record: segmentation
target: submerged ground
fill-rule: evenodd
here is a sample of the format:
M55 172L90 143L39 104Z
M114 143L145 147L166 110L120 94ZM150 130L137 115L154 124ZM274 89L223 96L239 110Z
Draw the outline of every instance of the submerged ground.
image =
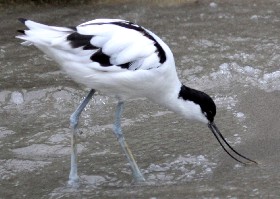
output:
M0 198L142 198L277 198L280 194L280 176L279 172L280 146L280 112L280 38L280 3L276 0L236 0L234 1L201 1L197 3L186 1L168 1L160 3L128 3L123 1L70 6L46 5L37 6L27 5L1 8L0 70ZM244 166L237 163L225 154L207 127L189 122L162 108L143 99L138 99L127 102L123 118L123 130L138 163L147 180L145 185L133 185L128 165L112 132L112 125L116 101L98 92L82 116L80 125L84 133L79 137L79 172L81 179L81 186L72 189L67 184L70 161L70 141L69 116L89 89L76 84L60 71L56 65L34 47L22 47L14 37L17 30L23 27L16 21L19 16L48 24L71 26L96 18L122 18L138 23L151 30L161 37L171 48L175 57L179 76L186 85L206 92L212 96L218 107L216 123L229 142L240 152L259 162L259 166Z

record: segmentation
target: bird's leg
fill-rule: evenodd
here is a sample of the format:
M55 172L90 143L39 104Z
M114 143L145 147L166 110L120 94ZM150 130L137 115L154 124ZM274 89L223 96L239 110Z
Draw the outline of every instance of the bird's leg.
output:
M95 90L93 89L91 89L87 96L83 100L77 108L72 114L70 117L70 128L72 129L71 144L71 168L69 176L69 180L68 183L71 184L72 184L78 181L77 166L77 133L79 133L80 132L78 128L78 126L79 118L86 105L87 105L90 100L95 92Z
M115 134L123 152L125 153L126 157L127 158L131 168L134 180L137 182L144 182L145 180L145 179L140 171L139 167L138 167L134 158L126 142L123 134L121 128L121 115L123 111L123 107L124 103L122 102L118 102L117 108L116 110L115 117L114 134Z

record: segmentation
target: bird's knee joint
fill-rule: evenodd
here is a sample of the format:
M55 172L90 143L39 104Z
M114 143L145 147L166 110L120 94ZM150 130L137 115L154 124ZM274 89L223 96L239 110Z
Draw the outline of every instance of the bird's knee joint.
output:
M124 140L124 137L122 133L120 132L115 131L115 135L118 141Z
M78 124L78 120L77 116L72 114L70 117L70 125L72 128L76 128Z

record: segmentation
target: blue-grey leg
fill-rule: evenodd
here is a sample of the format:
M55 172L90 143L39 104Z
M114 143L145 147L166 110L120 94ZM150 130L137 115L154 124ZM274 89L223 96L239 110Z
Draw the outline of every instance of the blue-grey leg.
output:
M95 91L94 89L91 89L87 96L83 100L77 108L72 114L70 117L70 126L72 130L71 143L71 168L69 176L69 180L68 183L71 184L72 184L78 181L79 179L77 172L77 133L80 133L78 126L79 118L82 112L92 97L94 95Z
M120 145L123 152L124 152L129 163L132 171L133 177L136 182L144 182L145 180L145 179L140 171L139 167L138 167L134 158L126 142L123 134L121 128L121 114L122 116L124 102L118 102L118 103L115 115L115 119L114 132Z

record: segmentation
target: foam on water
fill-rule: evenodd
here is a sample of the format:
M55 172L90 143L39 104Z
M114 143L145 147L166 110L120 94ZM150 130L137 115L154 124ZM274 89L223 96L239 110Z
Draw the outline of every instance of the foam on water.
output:
M3 138L9 135L15 134L15 132L4 127L0 127L0 142L2 137Z
M17 91L13 92L12 91L11 98L11 102L17 105L22 104L24 101L23 94Z
M173 161L160 164L156 164L152 163L144 172L148 179L146 180L159 183L161 182L170 183L174 182L183 181L181 182L190 181L206 177L212 174L213 171L216 167L216 163L211 162L206 156L202 155L195 156L189 154L187 155L180 155Z
M216 71L212 72L208 75L202 76L203 77L198 77L195 75L190 74L188 77L188 83L191 85L194 81L196 86L198 85L205 90L213 88L226 86L229 87L237 82L243 84L243 86L253 86L258 88L267 92L278 91L280 90L280 70L269 72L263 71L253 66L246 65L242 66L234 62L229 63L224 63L220 65Z
M257 87L268 92L271 92L276 90L280 90L280 71L276 71L268 73L262 72L262 71L251 66L241 66L236 63L232 62L234 63L225 63L220 66L220 70L211 74L212 79L221 78L224 72L225 73L226 73L232 78L231 81L237 81L244 84L244 86L249 85Z
M18 148L12 150L15 154L19 155L22 157L30 158L31 156L32 158L39 157L56 157L65 156L69 155L70 149L70 147L65 147L61 145L56 145L38 144L33 144L31 145L26 147ZM78 151L79 153L85 149L82 145L78 144Z
M180 155L176 158L164 163L158 164L153 163L146 169L142 171L146 179L146 181L143 185L151 186L156 185L166 185L175 184L179 182L184 182L197 181L208 177L212 175L214 170L217 166L216 163L211 162L207 157L203 155L198 155L196 156L188 154L186 155ZM81 191L85 193L94 190L97 194L104 186L109 187L131 187L131 182L120 181L117 177L109 177L109 175L99 176L101 175L80 175L80 184L78 188ZM75 187L70 187L66 185L61 186L56 188L49 194L50 198L60 198L60 196L65 196L73 194L77 191ZM124 173L131 175L129 168L122 170L123 174Z
M212 2L209 4L210 8L217 8L218 6L218 4L214 2Z
M51 164L51 162L41 161L20 160L17 159L10 159L6 160L0 160L0 179L9 179L17 174L17 173L22 172L32 172L39 169L40 168L45 166Z
M98 186L103 184L108 180L102 176L94 175L83 175L79 177L81 178L81 180L88 184L95 185L93 186Z

